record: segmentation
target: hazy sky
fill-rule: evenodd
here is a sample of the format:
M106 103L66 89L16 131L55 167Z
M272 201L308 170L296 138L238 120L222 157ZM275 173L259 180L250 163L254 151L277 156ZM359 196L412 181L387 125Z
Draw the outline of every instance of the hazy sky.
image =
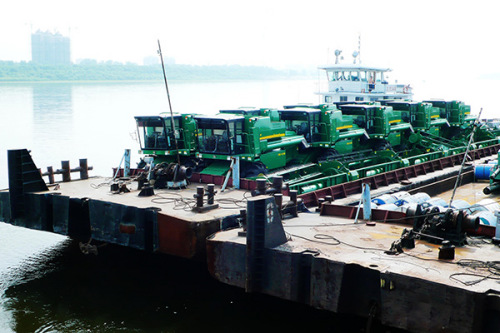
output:
M361 35L361 57L364 63L388 66L399 71L423 71L430 74L454 73L457 77L473 73L500 72L498 63L500 56L498 6L495 1L446 1L440 0L400 1L342 1L330 0L284 1L262 0L242 1L197 0L189 1L130 1L88 0L84 1L58 0L31 1L17 0L3 6L0 21L0 60L30 60L30 32L38 29L56 31L71 37L72 60L87 58L103 60L130 61L140 63L145 56L156 54L156 40L160 39L165 57L174 57L177 63L264 65L278 67L301 66L317 66L333 60L333 51L338 48L343 50L346 61L351 61L351 54L357 47L358 35Z

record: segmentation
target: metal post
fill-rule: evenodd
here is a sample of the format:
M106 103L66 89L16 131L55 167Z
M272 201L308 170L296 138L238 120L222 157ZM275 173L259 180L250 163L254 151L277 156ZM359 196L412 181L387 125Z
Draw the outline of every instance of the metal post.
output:
M273 179L272 184L273 188L278 192L276 193L282 193L283 183L283 177L281 176L274 176Z
M275 193L274 196L277 208L278 208L279 212L281 217L283 217L282 205L283 203L283 194L279 193Z
M48 166L50 167L47 167L47 171L49 180L49 184L53 184L55 183L53 167L52 166Z
M370 191L370 187L368 183L364 183L363 186L363 193L362 197L363 203L363 214L364 220L368 221L371 220L371 206Z
M493 237L492 242L495 244L500 244L500 211L497 211L495 214L496 218L497 216L496 226L495 237Z
M231 174L232 169L234 165L234 159L231 159L231 162L230 167L228 171L222 187L221 190L221 192L225 192L224 191L226 187ZM233 177L234 179L234 174Z
M474 126L471 133L469 140L462 162L461 167L458 174L449 204L451 208L455 193L459 183L461 180L461 176L469 151L471 145L473 141L474 135L479 123L481 114L483 109L481 108L478 116L473 125Z
M355 217L355 219L354 223L358 223L358 218L360 209L362 202L361 198L363 198L364 191L365 189L363 185L362 187L362 191L360 201L359 201Z
M233 184L234 188L239 189L240 187L240 162L239 157L233 157L234 161L233 172Z
M63 178L62 180L63 182L67 182L71 181L70 168L70 162L68 161L61 161L62 177Z
M240 209L240 221L244 230L246 231L246 219L247 215L246 213L246 209L242 209L241 211Z
M321 208L322 206L325 202L325 198L318 198L317 205L318 203L318 206L316 210L316 212L321 212Z
M214 199L216 191L215 190L215 184L208 184L207 187L207 193L208 191L207 200L207 204L209 205L213 205L214 203Z
M292 201L293 205L291 211L291 215L295 217L299 216L298 215L297 204L297 199L298 191L296 190L291 190L290 193L290 200Z
M267 182L266 179L264 179L260 178L256 180L257 186L256 192L257 194L255 195L261 195L265 194L266 190L266 186Z
M204 189L204 187L202 186L197 186L196 201L196 207L203 207Z
M123 155L121 159L120 163L116 170L116 172L113 178L113 180L118 176L121 166L125 158L125 155ZM151 167L150 170L152 167L151 165ZM150 171L151 173L151 170ZM149 180L149 177L148 178Z
M81 159L79 160L80 170L80 179L88 179L88 166L87 159Z
M125 149L124 158L125 163L124 166L124 177L129 177L130 173L130 166L131 150L129 149Z

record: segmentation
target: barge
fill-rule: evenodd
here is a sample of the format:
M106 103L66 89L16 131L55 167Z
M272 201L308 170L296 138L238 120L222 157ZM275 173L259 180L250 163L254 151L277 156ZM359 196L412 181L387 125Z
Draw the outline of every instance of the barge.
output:
M388 69L341 65L323 68L336 80L361 90L335 102L316 105L288 105L281 109L253 108L222 110L217 115L169 114L135 117L141 152L144 156L135 170L130 168L130 151L126 150L121 164L110 177L88 177L89 166L81 161L79 168L71 169L67 160L55 172L51 166L42 174L26 149L8 151L9 189L0 191L0 220L23 227L57 233L78 240L82 252L98 254L99 243L111 243L153 253L162 253L192 260L206 261L210 272L219 281L253 292L263 293L330 311L353 314L415 332L497 332L500 326L500 292L498 281L498 248L491 240L497 230L481 225L463 209L423 211L421 206L399 211L377 209L362 222L357 219L369 211L351 206L361 201L369 187L373 196L400 191L433 191L471 172L470 164L496 155L500 149L500 128L493 122L480 122L463 102L435 100L416 102L403 99L412 96L410 87L389 86L381 76ZM488 192L500 190L500 170L491 174ZM365 91L356 81L370 74L374 80ZM468 231L488 237L482 242L468 239ZM71 180L71 171L80 171L80 180ZM325 102L332 102L332 93L324 94ZM63 174L62 182L55 182L54 175Z
M471 205L462 206L465 210L456 209L465 198L473 204L491 196L483 193L486 183L474 183L474 174L470 165L463 178L464 185L459 188L459 199L455 198L455 205L438 211L436 207L417 213L409 209L387 211L382 208L372 210L369 220L362 218L364 210L348 204L361 202L362 198L359 194L333 200L332 196L318 202L309 201L310 208L294 217L274 205L275 200L270 196L254 197L248 203L250 214L245 227L218 232L208 239L208 264L211 275L221 282L253 292L258 292L309 305L315 308L339 313L354 314L367 319L367 331L375 318L385 325L415 332L498 332L500 325L500 257L499 238L500 228L480 222L479 215L469 214ZM413 178L411 182L378 187L371 196L382 198L392 193L419 193L423 190L438 195L447 203L454 197L453 189L457 176L451 169L438 176L439 171ZM434 235L431 228L417 228L420 224L415 220L425 218L427 225L439 224L441 229ZM442 226L450 223L446 231ZM500 220L500 211L496 215Z
M182 189L155 189L153 196L142 196L139 181L125 177L115 179L98 177L48 184L44 183L27 150L9 151L11 185L9 190L0 191L0 219L15 225L62 234L78 240L83 253L97 253L97 245L104 242L191 259L206 261L210 272L219 281L253 292L263 293L334 312L353 314L413 332L496 332L499 326L500 292L495 275L497 268L495 261L500 250L489 240L494 233L491 228L482 227L490 238L455 248L454 260L439 260L440 244L434 244L422 239L415 240L415 247L399 254L391 253L390 248L413 223L406 221L404 213L374 210L375 227L363 222L354 224L355 208L352 204L360 201L363 183L371 186L373 197L401 190L431 192L455 181L466 153L462 153L300 194L275 181L273 186L262 180L255 181L240 179L240 189L233 188L232 178L221 193L226 176L193 174L190 183ZM493 157L500 149L498 144L470 151L466 155L480 164ZM265 218L273 220L261 230L251 228ZM207 190L215 195L202 200L207 182L215 184ZM467 163L464 168L466 177L470 177L472 166ZM320 213L312 212L317 205L321 205Z

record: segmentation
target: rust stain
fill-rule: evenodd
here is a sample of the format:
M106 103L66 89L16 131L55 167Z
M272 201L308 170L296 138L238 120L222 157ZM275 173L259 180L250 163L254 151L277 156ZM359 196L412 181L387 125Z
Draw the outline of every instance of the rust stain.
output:
M399 234L395 235L394 234L378 233L370 233L371 238L376 239L399 239L400 237L400 235Z
M133 224L126 224L122 223L119 225L119 229L120 233L127 234L135 234L136 228L137 227Z

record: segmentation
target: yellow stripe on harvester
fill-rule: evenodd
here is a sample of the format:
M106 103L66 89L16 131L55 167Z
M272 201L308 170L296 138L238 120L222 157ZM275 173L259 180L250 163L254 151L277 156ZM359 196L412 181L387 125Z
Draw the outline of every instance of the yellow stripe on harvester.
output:
M285 136L285 133L278 133L280 134L275 134L262 137L260 137L260 140L264 140L274 138L281 137Z
M401 122L401 119L395 119L397 120L393 120L389 121L390 125L392 123L396 123Z
M351 128L354 126L350 125L344 125L346 126L337 127L336 130L339 130Z

